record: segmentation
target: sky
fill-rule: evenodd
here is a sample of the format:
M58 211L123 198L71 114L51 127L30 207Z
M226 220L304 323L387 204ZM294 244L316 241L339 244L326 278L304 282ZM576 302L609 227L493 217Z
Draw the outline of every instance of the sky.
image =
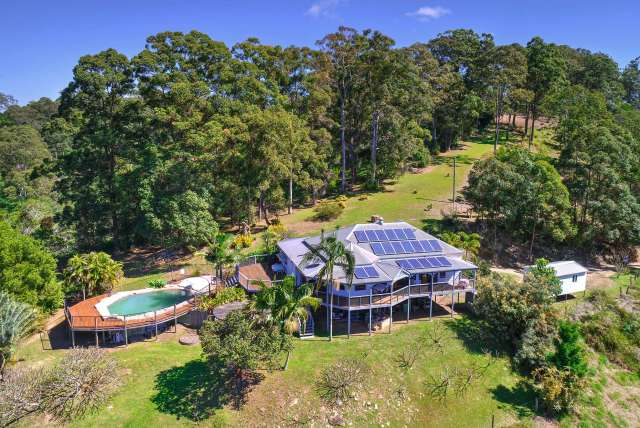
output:
M97 53L111 47L131 57L143 49L147 36L163 31L183 31L198 30L230 46L249 37L257 37L264 43L286 45L311 45L343 24L360 30L368 28L379 30L394 39L399 46L426 41L449 29L470 28L479 33L492 33L498 44L517 42L524 44L537 34L547 41L608 53L622 66L640 55L640 0L324 0L76 0L2 0L0 27L0 92L13 95L21 105L44 96L55 99L72 78L72 70L81 55Z

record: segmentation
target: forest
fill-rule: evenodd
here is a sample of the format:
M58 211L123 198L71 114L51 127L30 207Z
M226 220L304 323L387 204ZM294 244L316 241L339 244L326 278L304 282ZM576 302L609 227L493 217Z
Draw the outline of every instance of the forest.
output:
M460 140L481 132L515 132L515 117L525 120L521 143L501 148L496 155L475 164L464 196L489 229L523 237L523 242L573 246L588 256L598 253L629 254L640 238L640 59L621 66L606 54L549 43L536 36L526 44L497 45L492 35L461 29L444 32L433 39L401 47L379 31L341 27L312 46L270 46L253 37L230 47L200 32L164 32L148 37L143 50L130 58L112 49L81 57L73 70L73 79L56 100L42 98L19 107L8 93L0 96L0 207L3 219L22 234L35 239L61 261L78 252L97 250L124 252L133 247L195 248L211 243L220 228L251 225L295 207L315 204L318 200L363 189L375 191L410 168L427 166L432 156L455 148ZM531 149L537 124L543 119L553 124L551 140L558 156L548 156Z

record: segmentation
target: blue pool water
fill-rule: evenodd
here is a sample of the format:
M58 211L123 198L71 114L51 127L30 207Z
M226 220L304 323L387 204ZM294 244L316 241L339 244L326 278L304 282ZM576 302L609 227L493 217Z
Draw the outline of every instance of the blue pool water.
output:
M108 306L109 312L114 315L131 315L144 313L167 308L189 299L190 295L181 290L160 290L156 291L131 295L118 300Z

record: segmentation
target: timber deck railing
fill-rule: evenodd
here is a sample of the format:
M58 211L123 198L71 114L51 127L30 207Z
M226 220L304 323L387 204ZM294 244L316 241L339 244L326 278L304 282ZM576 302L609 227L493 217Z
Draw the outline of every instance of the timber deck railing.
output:
M269 264L270 261L275 261L275 255L271 254L260 254L256 255L250 256L240 261L236 266L236 277L240 285L246 289L250 289L252 285L255 286L261 282L267 285L273 285L282 282L282 280L276 280L271 277L268 279L261 278L263 279L250 278L241 271L242 267L258 264ZM267 270L271 267L267 266Z
M157 338L159 326L165 327L172 322L176 324L178 318L188 314L197 308L199 299L216 292L223 285L213 278L208 287L199 291L191 291L190 297L184 301L160 310L124 315L116 315L105 317L98 315L73 315L66 300L64 308L65 316L71 331L72 346L75 346L75 332L95 332L96 338L96 344L98 344L98 332L115 332L122 331L125 346L128 342L128 330L144 328L154 332Z
M333 294L333 307L353 309L375 307L385 307L392 306L405 301L410 298L449 295L456 293L475 291L475 284L474 280L470 279L465 283L459 281L453 285L446 283L422 284L408 285L392 292L382 293L375 293L371 289L369 294L354 296L348 296ZM328 305L331 294L323 290L316 293L322 300L323 304Z

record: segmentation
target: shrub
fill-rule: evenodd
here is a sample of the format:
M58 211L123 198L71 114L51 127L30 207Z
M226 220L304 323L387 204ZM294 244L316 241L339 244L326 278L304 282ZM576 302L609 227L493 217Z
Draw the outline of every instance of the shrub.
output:
M344 209L344 206L338 202L328 201L322 201L314 208L315 214L315 219L322 221L326 221L335 219L340 216Z
M413 155L412 159L416 167L420 168L424 168L429 164L431 156L430 156L429 152L426 147L420 146Z
M265 248L265 252L270 253L276 252L277 248L277 243L282 240L286 238L288 234L287 228L280 223L275 224L271 224L263 234L263 239Z
M578 401L586 382L569 369L559 369L553 366L543 366L533 371L534 382L534 388L543 405L548 411L558 414L562 414L572 410Z
M370 368L363 358L351 358L342 360L324 368L321 372L315 384L317 392L321 399L330 405L340 405L354 397L357 392L365 387L370 373Z
M217 293L213 296L208 296L204 297L198 301L198 309L205 311L210 312L218 306L237 301L244 301L246 298L246 293L241 287L231 287L229 288L225 288Z
M94 410L103 405L116 387L118 376L113 376L117 369L116 361L104 351L93 348L74 348L67 353L60 362L47 369L37 368L8 370L0 386L0 420L3 425L10 425L34 413L44 413L60 421L67 421Z
M239 234L234 237L233 241L232 246L237 249L248 248L252 245L253 241L253 238L251 234Z
M149 287L158 289L163 288L166 284L167 282L164 280L160 279L156 279L148 282Z
M565 321L559 322L558 337L554 342L556 352L549 356L549 361L555 365L558 369L567 369L582 379L587 373L588 369L588 365L584 349L582 345L582 337L579 326L577 324Z

